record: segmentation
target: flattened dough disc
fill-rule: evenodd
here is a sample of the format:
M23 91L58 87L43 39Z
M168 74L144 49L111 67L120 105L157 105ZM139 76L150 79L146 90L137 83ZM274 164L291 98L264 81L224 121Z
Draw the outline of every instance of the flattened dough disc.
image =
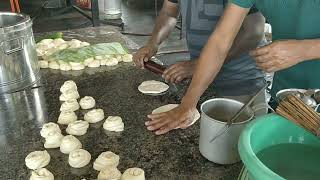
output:
M169 89L169 86L166 84L162 82L153 80L149 80L151 81L145 81L141 83L138 87L138 89L141 93L150 95L154 95L161 94L165 92Z
M161 113L169 111L177 107L180 104L169 104L159 107L158 108L153 110L152 113L153 114ZM194 124L199 118L200 120L200 114L198 110L196 110L195 115L193 121L187 126L190 126ZM178 126L174 129L179 129L180 127Z

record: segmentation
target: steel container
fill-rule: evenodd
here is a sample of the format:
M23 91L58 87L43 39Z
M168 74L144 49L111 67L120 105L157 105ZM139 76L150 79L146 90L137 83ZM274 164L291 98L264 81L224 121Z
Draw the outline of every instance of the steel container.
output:
M20 90L33 85L39 81L40 77L40 70L38 66L38 61L36 51L36 46L32 30L32 21L29 16L21 14L6 12L0 12L0 94L4 93L8 93Z

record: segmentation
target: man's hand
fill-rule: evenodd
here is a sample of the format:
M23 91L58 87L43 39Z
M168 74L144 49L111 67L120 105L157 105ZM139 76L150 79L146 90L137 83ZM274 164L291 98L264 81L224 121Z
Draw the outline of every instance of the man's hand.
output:
M154 114L148 115L148 116L151 120L146 122L145 125L146 125L148 130L153 131L155 131L156 136L157 135L162 135L179 126L184 129L187 128L194 118L195 114L195 108L193 108L187 107L181 104L176 108L170 111L164 113Z
M139 68L144 68L144 62L146 62L150 60L150 58L156 54L158 50L158 47L153 45L146 45L139 49L133 56L133 60L136 66L141 67Z
M168 82L177 83L179 83L185 79L190 78L192 78L196 65L196 60L192 60L192 61L179 62L170 66L165 70L163 74L163 78Z
M267 72L274 72L288 68L297 64L303 61L305 56L305 48L301 42L302 41L296 40L288 40L284 41L278 41L274 42L269 45L262 47L250 52L250 55L253 56L256 61L257 66L261 68L263 70Z

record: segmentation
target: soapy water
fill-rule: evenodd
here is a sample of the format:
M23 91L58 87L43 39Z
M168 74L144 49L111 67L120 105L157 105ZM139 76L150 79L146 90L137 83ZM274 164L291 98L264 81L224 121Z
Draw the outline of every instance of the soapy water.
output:
M316 147L308 145L302 144L279 144L281 145L276 145L265 149L257 153L257 157L259 158L261 162L275 173L287 180L311 180L320 179L320 147Z

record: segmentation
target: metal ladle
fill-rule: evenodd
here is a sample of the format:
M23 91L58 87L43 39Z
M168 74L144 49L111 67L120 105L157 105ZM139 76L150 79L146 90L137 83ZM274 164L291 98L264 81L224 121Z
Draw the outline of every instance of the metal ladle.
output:
M254 96L252 96L250 100L244 105L241 108L231 119L229 119L224 129L223 127L222 130L213 137L210 141L211 144L215 139L216 139L222 135L226 133L230 130L230 127L238 118L252 103L258 96L261 92L267 88L270 84L268 81Z

